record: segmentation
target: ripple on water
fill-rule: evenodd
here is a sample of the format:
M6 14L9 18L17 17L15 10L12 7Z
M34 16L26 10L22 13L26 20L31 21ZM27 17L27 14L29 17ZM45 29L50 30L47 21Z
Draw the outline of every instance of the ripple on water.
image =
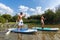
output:
M11 33L7 36L6 37L5 32L0 32L0 40L22 40L20 39L25 40L60 40L60 31L54 32L50 31L52 32L46 31L39 31L35 34L27 34L29 35L25 34L22 34L22 38L20 33Z

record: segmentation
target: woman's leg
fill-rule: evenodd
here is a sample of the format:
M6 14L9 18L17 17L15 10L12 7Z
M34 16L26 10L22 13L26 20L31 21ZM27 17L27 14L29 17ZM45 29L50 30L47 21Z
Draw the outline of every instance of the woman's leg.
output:
M44 22L42 22L42 30L44 27Z

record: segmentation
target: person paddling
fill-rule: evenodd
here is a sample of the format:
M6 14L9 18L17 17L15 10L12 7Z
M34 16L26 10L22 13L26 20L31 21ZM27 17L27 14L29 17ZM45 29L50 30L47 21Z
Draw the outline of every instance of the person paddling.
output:
M42 30L44 27L44 21L45 19L43 15L41 17L41 22Z
M24 15L21 11L19 15L18 14L18 19L16 20L20 23L18 23L18 28L22 28L23 24L23 19L21 19L27 15Z

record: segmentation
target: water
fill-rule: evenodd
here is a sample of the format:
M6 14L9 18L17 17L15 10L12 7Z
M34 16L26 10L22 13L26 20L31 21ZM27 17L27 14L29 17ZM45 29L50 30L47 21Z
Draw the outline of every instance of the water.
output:
M51 30L51 32L45 31L38 31L37 33L33 34L25 34L15 33L11 32L7 37L5 34L5 32L0 32L0 40L60 40L60 31L56 31L52 32Z
M9 35L5 35L6 31L6 29L7 29L14 26L14 24L12 25L13 24L9 25L11 24L6 25L8 24L3 24L6 26L1 26L0 24L1 29L0 27L0 40L60 40L60 30L56 31L39 31L33 34L27 34L15 33L11 32ZM27 28L29 27L25 25ZM3 29L3 27L4 27L4 28Z

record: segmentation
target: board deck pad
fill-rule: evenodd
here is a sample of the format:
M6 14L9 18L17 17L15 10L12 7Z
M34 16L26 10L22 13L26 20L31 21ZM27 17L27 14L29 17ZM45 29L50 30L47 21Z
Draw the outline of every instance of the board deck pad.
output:
M11 30L11 32L22 33L30 33L37 32L37 30L35 29L26 29L22 28L22 29L15 28L14 30Z
M41 30L45 30L49 31L50 29L50 31L59 30L59 28L43 28L43 29L40 27L33 27L33 29Z

